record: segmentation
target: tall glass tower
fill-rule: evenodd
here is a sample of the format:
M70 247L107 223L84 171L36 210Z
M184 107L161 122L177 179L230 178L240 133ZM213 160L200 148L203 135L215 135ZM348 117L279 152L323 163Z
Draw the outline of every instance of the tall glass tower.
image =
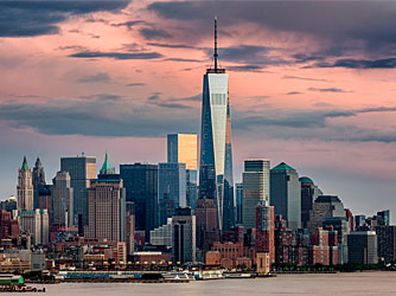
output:
M231 128L230 109L228 87L228 75L224 68L218 67L217 38L217 21L215 18L214 27L214 67L207 70L203 80L203 91L202 106L201 129L200 163L199 178L199 198L213 199L215 204L219 230L227 230L235 224L235 204L233 192L233 172L232 159L231 136Z

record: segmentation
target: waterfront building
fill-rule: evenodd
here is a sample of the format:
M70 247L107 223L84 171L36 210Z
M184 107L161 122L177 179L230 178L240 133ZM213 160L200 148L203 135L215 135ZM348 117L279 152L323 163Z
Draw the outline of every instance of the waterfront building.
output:
M159 246L164 246L169 249L172 248L172 242L173 244L172 237L172 217L168 218L167 219L167 223L156 228L150 231L150 243L151 245L161 247Z
M264 252L269 254L270 264L275 263L275 247L274 230L275 222L274 207L269 205L269 200L262 200L257 204L256 209L256 252Z
M18 210L33 210L33 189L32 176L32 172L28 165L26 157L24 157L22 165L18 172L17 195L17 202Z
M216 208L214 203L214 199L199 198L197 201L195 212L196 218L196 223L197 231L196 229L197 241L197 249L201 251L199 255L201 260L203 258L204 252L209 250L211 245L215 242L219 240L219 230L217 225Z
M73 225L73 208L73 189L71 186L71 179L70 174L66 171L59 171L53 180L52 193L52 200L53 216L51 220L54 225L68 227Z
M318 227L311 235L311 244L310 261L310 265L315 265L319 264L324 266L337 265L338 263L338 245L336 237L336 232L334 231L323 229L322 227Z
M377 237L378 257L384 260L385 263L396 262L396 225L382 225L375 228Z
M71 180L71 186L73 189L73 223L75 226L78 222L78 218L81 214L83 224L86 225L88 224L88 188L90 184L90 180L96 178L96 158L82 154L81 156L71 157L61 157L61 171L66 171L69 173Z
M158 221L160 225L165 224L168 217L171 217L174 213L175 209L179 207L187 207L186 194L186 165L183 163L159 163L159 177L158 175L159 182L158 186L159 202L159 208L158 212L159 216Z
M16 238L19 234L20 233L19 229L19 225L18 221L13 219L12 216L11 212L4 210L0 210L0 240Z
M295 230L301 227L301 186L297 171L285 163L283 162L271 169L270 174L270 202L275 208L275 215L281 215L287 222L287 227L293 230Z
M256 208L259 203L263 201L269 201L270 189L270 163L268 160L256 159L254 160L246 160L244 163L244 171L242 176L243 180L243 222L243 226L247 229L256 227Z
M177 208L174 215L172 217L172 255L173 261L179 264L190 263L195 263L196 259L196 217L192 213L191 208Z
M141 230L146 231L147 240L149 235L149 231L152 230L159 225L158 218L158 207L159 203L158 198L158 165L137 163L133 164L120 164L120 175L123 180L123 183L126 190L126 200L130 202L134 202L135 210L135 222L136 230Z
M235 225L235 205L233 193L233 171L232 158L231 135L231 116L228 85L228 75L224 68L219 67L218 63L217 42L217 22L215 19L214 58L214 67L206 70L203 80L203 89L202 106L201 129L200 164L199 173L199 198L213 199L216 209L217 226L221 230L227 230Z
M32 177L33 188L34 192L33 199L34 208L40 208L39 205L39 198L40 194L43 190L46 184L44 168L41 162L40 158L37 158L35 164L34 168L33 166Z
M345 211L345 217L348 224L348 226L349 232L354 231L355 227L354 226L354 219L353 214L351 210L346 208L344 211Z
M377 249L377 236L375 231L357 231L355 232L351 232L348 236L348 263L369 264L378 264Z
M126 224L125 228L126 234L126 243L127 251L129 255L132 255L135 250L135 207L134 203L130 201L126 201Z
M301 219L302 227L304 228L308 228L308 225L310 217L310 213L312 210L313 204L316 199L318 196L323 194L323 192L319 189L317 185L315 185L311 178L304 176L305 177L300 177L299 180L301 184Z
M106 168L111 168L106 155L101 172L97 179L91 180L89 189L88 190L88 222L87 231L84 231L85 237L91 239L106 240L116 242L121 241L125 241L126 229L125 230L126 216L126 201L125 190L123 186L123 181L119 174L112 174L113 170L106 170Z

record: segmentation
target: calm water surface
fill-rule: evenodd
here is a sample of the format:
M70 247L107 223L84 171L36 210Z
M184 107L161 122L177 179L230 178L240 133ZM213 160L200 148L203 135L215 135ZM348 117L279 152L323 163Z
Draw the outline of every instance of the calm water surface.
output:
M365 296L376 295L396 295L396 272L358 272L356 273L351 273L320 275L283 275L273 278L263 278L239 280L240 279L227 280L205 281L191 282L187 284L141 284L143 283L95 284L67 283L55 285L46 285L47 293L42 295L55 296L76 296L135 295L170 295L174 296L181 295L201 295L205 294L210 295L247 295L251 296L260 295L321 295L326 296L341 295ZM32 295L41 295L37 293Z

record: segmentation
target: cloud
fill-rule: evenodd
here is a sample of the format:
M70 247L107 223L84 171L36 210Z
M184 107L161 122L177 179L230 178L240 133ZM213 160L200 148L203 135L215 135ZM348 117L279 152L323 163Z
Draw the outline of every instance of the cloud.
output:
M54 135L78 135L108 137L128 137L132 136L143 137L158 137L176 131L197 132L199 125L199 112L186 112L174 103L161 102L150 104L143 104L130 99L110 94L101 94L75 99L52 99L43 104L9 102L0 105L0 120L15 128L22 129L33 129L43 134Z
M167 48L178 49L196 49L201 50L202 48L189 45L185 44L170 44L162 43L152 42L148 42L147 45L157 47Z
M145 39L150 40L166 39L171 38L172 35L168 32L162 29L152 28L141 28L139 31L140 33Z
M0 37L28 37L51 34L56 34L60 31L58 24L64 21L70 16L87 14L102 11L118 11L128 5L130 1L99 1L101 0L83 1L72 0L70 1L40 1L27 0L23 1L0 1Z
M79 52L69 55L69 57L80 58L110 58L120 60L124 60L145 59L155 59L160 58L163 56L159 53L155 52L142 52L136 53L114 52L110 52L88 51L82 51L84 52Z
M341 93L346 93L350 91L346 91L340 88L333 87L325 88L321 88L312 87L308 88L309 91L324 92Z
M291 75L286 75L281 78L286 79L290 79L297 80L310 81L327 82L329 81L325 79L312 78L310 77L295 76Z
M76 80L76 82L81 83L109 83L111 80L110 76L106 73L104 72L100 72L93 75L89 75L81 77Z
M146 24L146 22L142 20L132 20L134 21L129 21L118 23L112 23L111 26L116 27L127 27L128 30L130 30L137 25L144 24Z
M285 94L288 95L295 95L304 94L302 92L296 91L292 91Z
M184 100L182 99L170 99L164 100L161 95L162 94L157 92L148 97L147 102L152 105L154 105L160 107L174 109L179 109L183 110L184 109L189 109L193 107L181 103L179 102Z
M340 59L336 61L333 63L316 63L315 66L320 67L339 67L355 69L389 69L396 68L396 58L388 58L384 59L369 60L361 59Z
M135 83L129 83L124 86L131 87L143 86L146 84L144 83L137 82Z
M169 61L180 62L197 63L201 63L205 61L203 60L187 58L168 58L165 60Z

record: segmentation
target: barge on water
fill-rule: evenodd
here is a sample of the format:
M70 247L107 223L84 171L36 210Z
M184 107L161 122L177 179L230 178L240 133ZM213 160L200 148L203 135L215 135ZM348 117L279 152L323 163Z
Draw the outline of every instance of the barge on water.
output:
M46 292L46 290L44 286L42 289L31 286L29 286L25 285L25 282L23 277L19 275L7 274L0 274L0 292L12 293L21 292Z

